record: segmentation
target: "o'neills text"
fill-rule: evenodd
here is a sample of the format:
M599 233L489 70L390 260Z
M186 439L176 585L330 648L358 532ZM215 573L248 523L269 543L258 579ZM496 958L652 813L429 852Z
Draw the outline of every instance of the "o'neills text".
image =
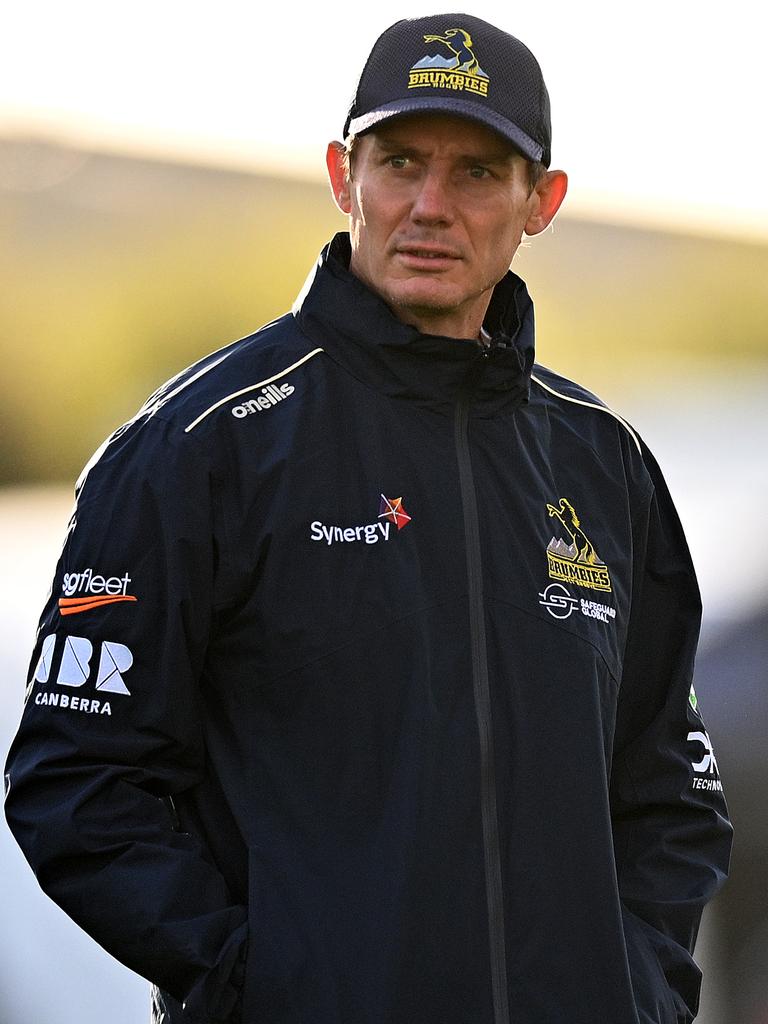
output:
M291 395L295 389L291 384L284 384L279 387L273 385L269 385L261 389L261 394L257 397L231 408L231 414L238 418L243 418L251 414L270 409Z

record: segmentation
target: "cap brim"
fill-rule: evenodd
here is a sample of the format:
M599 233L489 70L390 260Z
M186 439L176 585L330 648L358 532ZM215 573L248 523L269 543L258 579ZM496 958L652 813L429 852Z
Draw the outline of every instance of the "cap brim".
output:
M429 96L410 99L403 99L391 102L350 120L346 130L346 135L360 135L391 119L410 114L423 112L452 113L484 125L496 131L508 140L531 161L543 162L544 152L543 147L532 139L516 125L492 110L486 109L473 102L461 99Z

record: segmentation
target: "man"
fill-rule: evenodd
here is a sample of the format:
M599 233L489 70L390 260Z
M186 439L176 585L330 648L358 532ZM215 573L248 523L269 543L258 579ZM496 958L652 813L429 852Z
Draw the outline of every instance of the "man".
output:
M110 952L155 983L155 1020L265 1024L678 1024L696 1015L700 975L691 957L701 910L726 875L730 835L716 764L691 685L700 601L685 541L659 471L634 430L581 387L533 364L533 311L523 283L507 270L523 233L537 234L551 222L566 193L566 176L550 169L549 105L539 66L521 42L472 16L452 14L399 22L380 36L365 67L341 142L327 151L332 190L351 230L326 247L293 312L187 370L161 389L96 455L79 482L77 506L33 655L27 708L9 760L8 819L46 891Z

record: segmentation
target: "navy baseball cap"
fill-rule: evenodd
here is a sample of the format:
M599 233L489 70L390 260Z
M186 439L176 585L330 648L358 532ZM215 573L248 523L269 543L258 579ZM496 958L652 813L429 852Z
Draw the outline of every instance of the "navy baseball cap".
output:
M510 141L528 160L539 161L548 167L551 161L551 130L549 97L537 59L519 39L478 18L464 14L441 14L400 21L385 30L374 45L363 70L344 128L343 137L362 134L390 119L420 112L449 113L465 117L490 127Z

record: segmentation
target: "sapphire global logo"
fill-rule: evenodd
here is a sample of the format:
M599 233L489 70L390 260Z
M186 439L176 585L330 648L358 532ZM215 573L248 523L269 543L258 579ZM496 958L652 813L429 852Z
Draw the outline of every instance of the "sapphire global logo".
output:
M453 27L440 34L429 34L423 36L425 43L441 44L436 54L426 55L414 64L409 72L408 88L412 89L425 87L468 92L475 95L488 96L489 77L482 69L474 52L472 38L464 28Z
M377 543L381 540L389 541L391 526L396 526L398 533L411 521L411 517L405 510L402 497L388 498L382 493L380 499L379 514L376 521L354 526L327 525L319 521L313 521L310 525L310 540L324 542L329 546L335 543L350 543L363 542L370 545Z
M547 548L548 575L555 580L603 592L611 592L612 588L608 567L599 557L593 545L584 532L573 505L565 498L559 498L559 508L547 503L548 517L557 519L570 542L561 537L552 536Z

